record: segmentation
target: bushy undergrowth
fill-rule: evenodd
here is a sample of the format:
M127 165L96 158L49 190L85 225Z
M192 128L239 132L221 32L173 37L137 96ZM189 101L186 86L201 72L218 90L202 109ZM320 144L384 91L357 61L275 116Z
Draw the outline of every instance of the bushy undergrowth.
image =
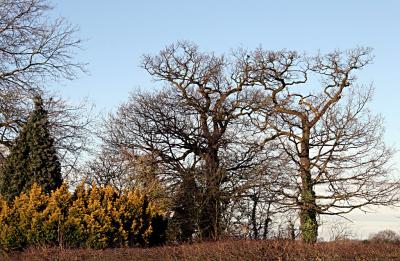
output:
M11 204L0 198L0 249L8 251L37 246L52 246L90 248L97 248L136 246L152 246L164 242L167 224L160 211L155 205L148 201L146 197L137 192L128 191L124 193L119 193L111 187L99 187L95 185L90 187L82 185L77 188L74 193L69 192L65 184L49 195L45 194L40 187L36 185L32 186L31 190L16 197Z
M312 244L307 244L297 241L271 240L262 241L242 240L235 241L227 240L192 244L185 244L177 246L169 246L150 248L126 248L99 250L66 249L62 250L53 248L29 249L23 252L14 253L4 257L5 260L104 260L221 260L290 260L301 261L322 260L327 261L350 260L380 260L384 261L395 260L400 260L400 245L393 243L375 243L371 242L367 243L359 241L347 241L327 242Z

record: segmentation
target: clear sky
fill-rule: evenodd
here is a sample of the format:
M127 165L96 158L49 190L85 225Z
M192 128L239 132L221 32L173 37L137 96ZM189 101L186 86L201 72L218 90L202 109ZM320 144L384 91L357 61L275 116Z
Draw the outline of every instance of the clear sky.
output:
M156 53L164 47L179 40L188 40L197 43L202 50L223 53L239 47L253 49L260 46L273 50L286 48L311 53L318 51L326 52L336 49L347 49L359 46L368 46L374 49L375 61L360 74L360 81L364 83L373 82L376 89L373 105L374 112L383 114L386 120L386 141L392 145L400 149L400 120L400 89L399 82L396 78L400 73L400 1L392 0L375 1L371 0L310 0L264 1L247 0L215 1L205 0L200 1L168 0L148 1L120 0L109 1L99 0L51 0L56 6L53 14L65 17L72 23L80 27L80 36L86 40L83 51L79 55L79 60L88 63L89 74L71 82L67 82L51 87L73 101L87 97L94 102L98 111L106 112L116 108L121 102L125 101L129 92L138 87L144 90L155 86L144 70L139 67L142 55L148 53ZM400 212L381 210L377 214L361 215L354 215L354 226L356 230L364 230L363 235L388 227L400 232L397 228L400 223Z

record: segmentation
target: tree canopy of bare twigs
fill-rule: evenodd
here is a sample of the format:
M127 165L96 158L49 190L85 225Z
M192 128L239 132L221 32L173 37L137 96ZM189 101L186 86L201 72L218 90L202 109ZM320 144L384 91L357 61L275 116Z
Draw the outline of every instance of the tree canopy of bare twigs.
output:
M390 161L394 151L385 145L383 138L383 122L381 117L373 115L367 108L372 96L372 88L367 86L358 86L356 80L356 72L371 62L371 50L367 48L359 48L348 51L337 51L324 55L308 56L289 51L265 51L260 49L250 53L243 59L252 69L251 77L257 86L265 90L264 101L253 116L253 123L268 136L273 135L280 143L280 147L291 161L292 172L290 180L292 184L279 192L288 200L287 204L291 205L300 210L300 221L303 240L307 242L315 242L318 234L317 215L341 215L358 208L373 205L391 205L398 202L399 182L391 176Z
M258 142L257 130L252 127L246 117L250 110L248 102L253 100L255 93L243 89L247 83L245 68L240 68L241 64L232 63L224 57L199 52L197 46L186 42L182 42L168 47L155 56L145 56L143 66L154 78L167 84L165 89L155 94L139 93L133 95L128 102L120 107L116 115L111 117L107 125L108 141L112 146L138 153L149 153L155 156L163 167L170 184L174 184L184 190L182 201L196 195L195 202L183 208L198 211L196 227L202 237L216 238L221 234L222 228L221 219L224 213L224 207L235 194L245 193L250 186L251 175L259 175L259 172L251 171L261 164L268 157L274 157L265 152Z
M51 19L50 15L51 7L47 0L5 0L0 2L0 161L6 156L9 147L13 145L13 141L33 107L32 98L39 94L49 96L45 85L52 81L75 78L79 72L84 71L84 64L74 61L75 52L80 48L81 41L77 36L77 27L70 24L63 18ZM56 97L48 97L45 105L49 111L51 126L60 158L63 163L63 169L66 174L75 164L79 154L83 149L87 134L87 127L90 120L84 105L73 106Z
M175 213L184 217L183 237L190 238L197 230L202 237L216 238L224 231L232 231L247 227L247 235L255 238L267 235L271 214L294 210L298 212L302 239L309 243L316 242L318 235L318 216L323 215L344 215L354 210L376 205L393 205L399 202L399 181L392 176L390 161L394 151L383 142L383 119L369 110L368 105L372 97L374 88L357 84L356 74L372 61L371 49L361 48L311 56L291 51L266 51L260 48L253 51L237 50L229 57L200 52L196 45L186 42L179 42L164 49L157 55L145 55L142 66L155 80L166 84L164 89L150 93L136 93L105 122L106 130L103 138L109 149L113 148L115 153L127 153L133 155L152 155L158 165L158 175L170 188L177 201ZM290 227L293 228L295 218L289 218Z
M81 40L76 37L77 28L71 25L62 18L50 22L48 12L51 8L46 0L2 0L0 6L0 90L3 91L9 88L17 88L26 89L42 87L45 80L53 79L66 78L73 79L76 74L76 70L82 70L82 64L73 61L74 51L80 47Z

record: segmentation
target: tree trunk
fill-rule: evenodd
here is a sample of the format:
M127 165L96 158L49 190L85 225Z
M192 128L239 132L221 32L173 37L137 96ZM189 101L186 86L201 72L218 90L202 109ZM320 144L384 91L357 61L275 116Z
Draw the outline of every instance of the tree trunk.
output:
M288 223L288 239L292 240L293 242L296 238L296 236L295 229L293 221L290 220Z
M201 213L199 225L202 238L212 239L217 240L221 232L221 197L220 192L221 176L221 172L219 168L218 150L213 150L205 155L205 179L205 186L202 205L201 208Z
M310 166L309 143L310 137L310 130L307 123L303 123L303 138L301 142L300 167L302 185L301 188L302 189L301 194L300 217L300 228L303 241L307 243L314 243L317 241L318 233L317 212L315 207L316 205L315 193L313 189L313 183L311 175Z
M257 220L256 213L257 215L257 210L258 198L256 194L252 196L253 204L251 215L251 221L253 233L253 239L258 239L258 233Z
M268 237L269 229L269 225L272 220L271 220L270 216L270 212L271 202L268 202L267 214L264 224L264 226L263 239L267 239Z

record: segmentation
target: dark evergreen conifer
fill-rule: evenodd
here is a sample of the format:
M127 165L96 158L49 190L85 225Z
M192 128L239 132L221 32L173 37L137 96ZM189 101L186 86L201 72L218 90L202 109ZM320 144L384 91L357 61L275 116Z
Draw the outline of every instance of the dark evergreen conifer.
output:
M54 145L54 140L51 136L49 129L48 113L44 108L41 96L36 96L34 100L35 107L27 122L22 128L18 137L16 138L15 143L11 150L2 167L0 181L0 192L6 200L11 201L22 192L30 188L33 183L39 184L45 193L50 193L50 191L56 189L62 184L61 167L60 163L58 159Z

